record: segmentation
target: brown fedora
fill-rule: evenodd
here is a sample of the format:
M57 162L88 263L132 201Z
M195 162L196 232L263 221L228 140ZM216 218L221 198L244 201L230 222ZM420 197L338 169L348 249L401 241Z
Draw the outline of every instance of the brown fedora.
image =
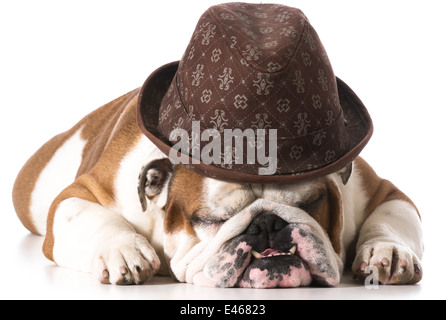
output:
M168 64L153 72L146 81L141 90L138 104L138 124L143 133L162 151L189 169L206 176L225 180L256 183L289 183L322 176L338 171L353 161L368 142L373 132L372 121L364 105L350 88L334 75L330 62L317 34L301 10L281 5L266 4L229 3L211 7L201 16L191 40L181 61ZM241 146L243 150L233 150Z

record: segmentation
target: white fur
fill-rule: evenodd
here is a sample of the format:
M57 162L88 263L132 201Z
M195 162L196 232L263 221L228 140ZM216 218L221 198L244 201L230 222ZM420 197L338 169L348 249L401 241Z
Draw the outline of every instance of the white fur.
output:
M134 228L117 213L98 204L77 198L71 198L61 202L56 212L53 225L53 234L55 242L53 250L53 255L55 262L59 265L81 271L92 272L92 267L93 255L98 246L108 242L123 233L134 233Z
M158 256L145 238L137 234L132 226L119 213L92 202L77 198L70 198L60 203L55 216L53 233L55 242L53 250L53 258L58 265L84 272L94 272L99 279L106 268L109 274L109 281L116 284L122 276L122 267L128 268L131 273L136 265L146 269L151 269L152 273L160 267L160 262Z
M343 230L341 240L342 238L341 256L344 261L347 257L347 251L351 245L352 242L356 241L360 229L365 219L364 210L367 204L368 199L363 189L363 182L354 162L353 164L352 173L346 185L343 184L339 175L335 174L331 175L336 183L341 195L343 207Z
M394 245L402 246L406 247L410 250L421 260L424 250L423 246L421 225L416 210L408 202L399 200L395 200L380 204L366 221L363 226L360 233L357 245L358 252L362 246L367 245L372 246L376 243L388 243L389 246Z
M156 159L165 158L165 155L152 143L145 136L141 135L136 145L122 160L117 173L116 173L114 193L115 193L115 206L113 209L121 214L126 220L130 222L137 232L149 238L155 228L163 227L156 222L160 209L148 200L148 208L146 212L142 212L142 208L139 199L137 190L139 173L143 165Z
M156 159L165 158L165 155L149 140L141 134L136 146L122 159L115 180L115 207L112 209L121 215L130 223L137 233L143 235L155 249L160 256L163 252L163 237L164 239L163 224L164 214L159 203L166 200L165 196L155 203L147 199L147 210L143 213L137 190L138 178L142 166ZM167 273L167 269L163 268L162 273Z
M44 168L36 182L36 184L31 196L30 210L33 223L39 233L43 235L46 233L47 217L49 209L53 201L60 192L74 182L78 170L82 160L82 152L87 142L81 138L81 133L82 129L79 129L57 150L51 159Z
M210 214L221 219L228 219L235 214L237 214L245 207L254 201L256 197L255 197L254 193L248 184L243 184L226 182L205 177L203 185L203 197L207 206L210 210Z

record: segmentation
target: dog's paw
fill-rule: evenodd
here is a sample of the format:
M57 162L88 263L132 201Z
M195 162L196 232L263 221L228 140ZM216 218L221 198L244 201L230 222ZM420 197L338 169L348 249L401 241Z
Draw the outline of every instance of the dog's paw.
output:
M159 269L160 265L160 261L154 249L143 236L137 234L133 234L114 241L100 249L97 254L93 264L93 271L101 283L106 284L128 285L133 284L141 284L149 280Z
M362 279L368 277L373 270L377 270L378 275L374 274L382 284L414 284L420 281L422 277L422 269L420 261L417 257L408 247L387 242L378 242L370 245L368 244L362 246L357 253L355 260L352 267L353 271L353 276Z

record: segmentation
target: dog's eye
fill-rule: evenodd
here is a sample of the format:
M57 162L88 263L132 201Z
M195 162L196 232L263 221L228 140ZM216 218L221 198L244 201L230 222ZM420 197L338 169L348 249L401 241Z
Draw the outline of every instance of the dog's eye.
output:
M187 216L190 223L194 226L208 226L212 225L215 226L219 226L223 224L223 223L228 220L210 216L208 212L210 211L206 208L199 208L196 210L191 214Z
M298 203L297 206L304 211L309 212L311 212L317 209L323 201L325 199L326 193L327 192L323 192L314 200L312 200L306 201L302 203Z
M203 227L210 226L219 226L223 224L226 220L221 219L203 218L197 216L193 216L189 218L190 223L194 226L205 226Z

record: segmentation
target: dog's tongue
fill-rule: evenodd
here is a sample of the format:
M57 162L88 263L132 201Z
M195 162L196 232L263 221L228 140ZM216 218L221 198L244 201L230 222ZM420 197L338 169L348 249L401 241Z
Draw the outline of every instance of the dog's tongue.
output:
M295 254L297 247L298 246L294 246L287 252L285 252L277 249L269 248L260 253L254 250L251 251L251 254L257 259L261 259L269 257L286 256L290 256Z
M270 256L279 255L286 255L286 253L280 250L272 249L273 248L269 248L265 250L259 255L262 257L262 258Z

